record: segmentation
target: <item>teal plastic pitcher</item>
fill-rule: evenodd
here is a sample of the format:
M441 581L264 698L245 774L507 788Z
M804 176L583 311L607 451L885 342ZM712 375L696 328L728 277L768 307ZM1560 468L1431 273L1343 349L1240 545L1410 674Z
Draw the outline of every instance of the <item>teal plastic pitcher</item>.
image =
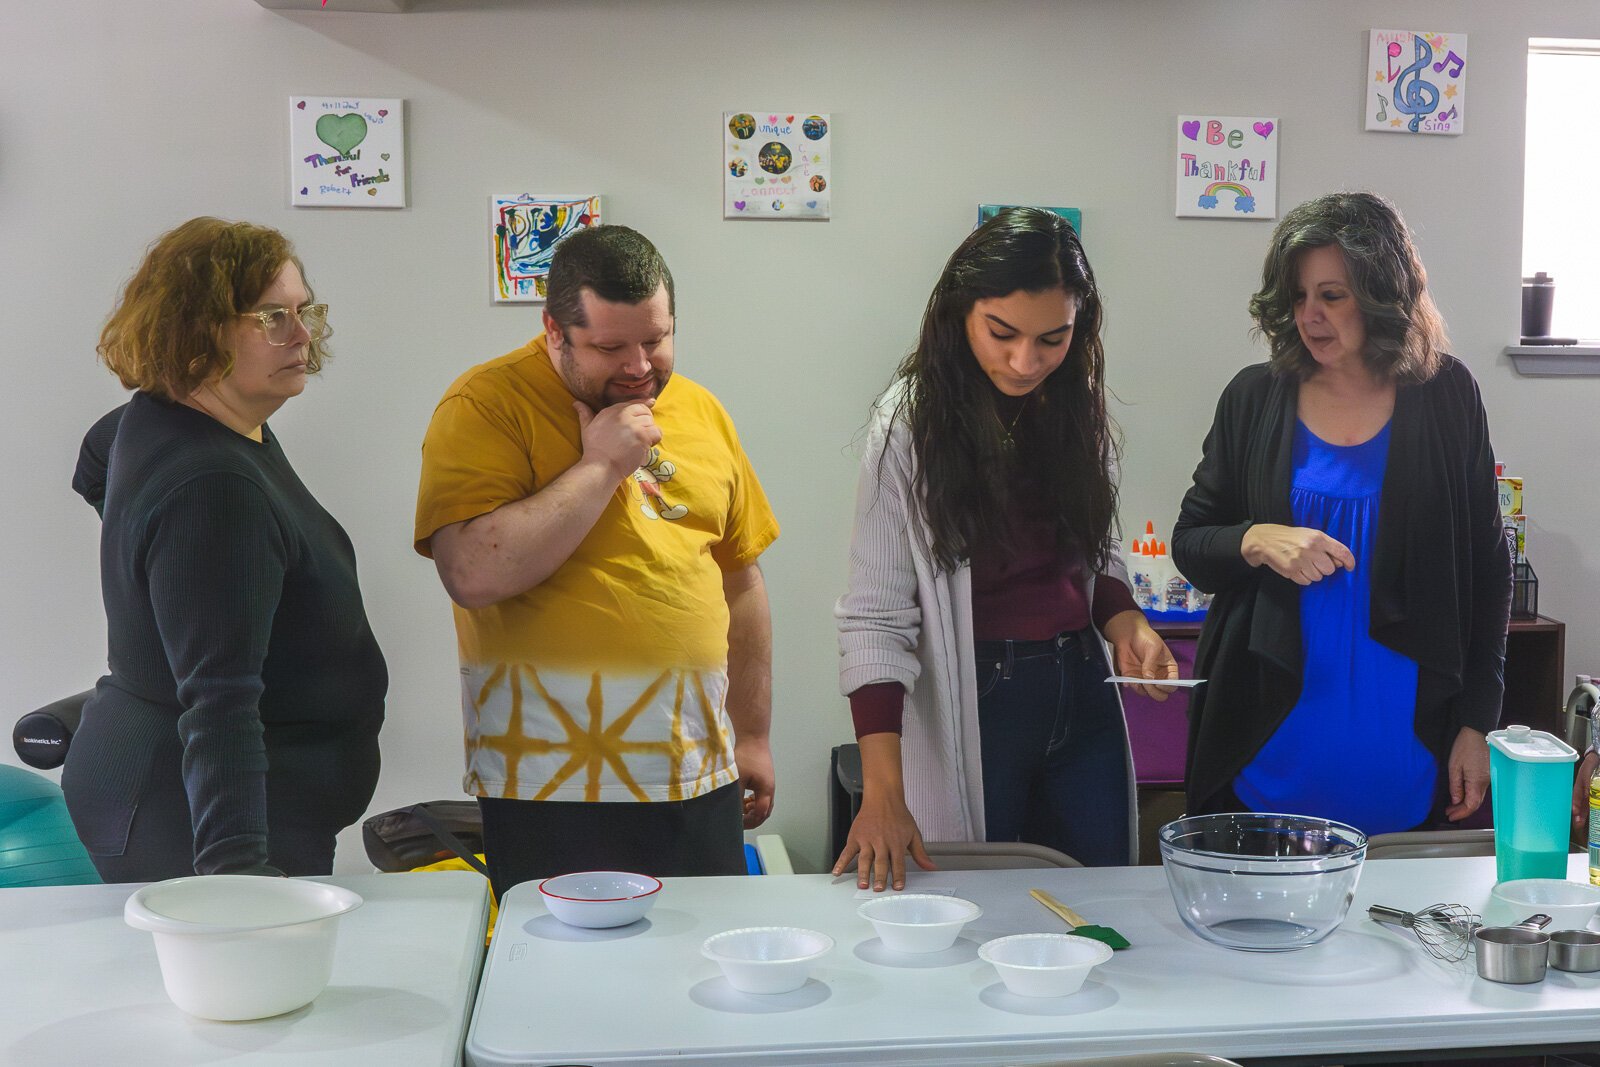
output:
M1488 734L1498 881L1532 878L1567 878L1567 841L1576 751L1552 734L1517 724Z

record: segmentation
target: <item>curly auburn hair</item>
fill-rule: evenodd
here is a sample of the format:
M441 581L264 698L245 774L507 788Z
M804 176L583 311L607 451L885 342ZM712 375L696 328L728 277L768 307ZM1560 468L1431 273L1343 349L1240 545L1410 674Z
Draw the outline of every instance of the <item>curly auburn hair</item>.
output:
M1294 207L1275 228L1264 263L1261 288L1250 300L1249 311L1256 324L1253 333L1266 338L1274 371L1304 380L1319 367L1301 338L1294 317L1301 254L1310 249L1336 245L1344 257L1354 297L1363 315L1367 337L1363 360L1370 371L1406 384L1428 381L1438 370L1449 344L1443 320L1428 292L1426 273L1407 225L1394 205L1379 195L1362 191L1329 194Z
M895 379L905 387L894 415L909 426L918 484L938 566L951 572L979 546L1008 548L1012 542L1006 518L1015 479L996 472L1024 473L1056 525L1058 545L1100 570L1106 564L1117 494L1109 469L1116 447L1104 397L1103 314L1099 291L1076 232L1062 216L1037 208L1006 208L972 232L951 256L927 304L917 345L897 368ZM966 322L978 300L1062 288L1077 299L1074 328L1064 361L1038 388L1015 429L1015 449L1008 447L993 387L970 348Z
M242 222L199 216L164 234L151 245L104 328L97 349L102 362L128 387L174 401L185 399L207 380L225 377L233 370L234 356L227 343L227 326L252 309L286 263L293 263L304 278L304 271L287 238L275 229ZM317 373L328 356L324 339L308 344L306 372Z

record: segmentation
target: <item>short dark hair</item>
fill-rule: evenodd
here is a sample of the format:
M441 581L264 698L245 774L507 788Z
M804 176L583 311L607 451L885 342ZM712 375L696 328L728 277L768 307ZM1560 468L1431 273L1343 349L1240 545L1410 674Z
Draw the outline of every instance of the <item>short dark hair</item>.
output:
M602 225L581 230L559 241L553 256L547 283L546 310L562 328L587 325L580 297L585 288L602 300L615 303L638 304L650 299L664 284L669 299L669 313L675 315L675 293L673 279L659 250L639 232L622 225Z
M199 216L162 235L150 247L103 330L97 349L102 361L127 387L178 402L212 377L226 377L233 369L234 357L225 340L225 327L253 307L288 262L297 266L310 294L310 284L289 240L275 228ZM328 356L325 340L317 339L307 346L307 372L317 373Z
M1427 381L1437 372L1449 343L1443 321L1427 289L1427 277L1409 229L1395 206L1381 195L1365 192L1340 192L1316 198L1292 209L1275 228L1264 264L1261 290L1252 297L1248 308L1256 324L1255 332L1267 339L1272 366L1278 373L1304 379L1318 367L1300 336L1294 320L1294 297L1299 284L1300 257L1309 249L1335 245L1344 256L1353 294L1364 317L1367 339L1364 362L1371 371L1405 384Z

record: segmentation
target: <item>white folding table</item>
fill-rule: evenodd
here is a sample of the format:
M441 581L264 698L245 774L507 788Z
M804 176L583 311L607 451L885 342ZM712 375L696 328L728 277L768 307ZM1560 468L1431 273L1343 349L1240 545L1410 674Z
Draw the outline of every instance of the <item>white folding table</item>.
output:
M446 1067L459 1063L465 1026L480 972L487 915L486 880L472 872L430 872L326 878L363 895L364 905L341 919L331 983L311 1005L272 1019L233 1023L208 1022L185 1015L164 994L151 934L127 927L122 908L135 884L0 889L0 1065L280 1065L300 1067L371 1064Z
M563 926L545 911L531 882L506 894L466 1043L466 1062L473 1067L578 1065L924 1065L1015 1064L1181 1050L1252 1059L1310 1062L1343 1054L1412 1053L1439 1056L1461 1049L1600 1046L1600 975L1552 971L1542 984L1510 987L1478 979L1471 963L1447 964L1427 956L1412 935L1367 919L1371 902L1414 908L1441 900L1486 908L1494 875L1493 859L1369 860L1346 922L1323 943L1296 951L1252 954L1211 945L1182 926L1159 867L911 873L906 890L951 890L978 903L984 912L952 950L927 958L890 954L855 911L860 901L853 879L836 884L826 875L668 880L655 907L641 922L617 930L585 931ZM1093 972L1082 993L1052 1001L1011 996L975 953L979 942L1011 933L1062 930L1061 922L1027 895L1037 885L1094 922L1115 927L1134 943ZM739 994L698 951L704 938L723 929L761 925L801 925L830 933L838 943L799 992L768 997ZM1586 879L1584 857L1576 856L1570 874Z

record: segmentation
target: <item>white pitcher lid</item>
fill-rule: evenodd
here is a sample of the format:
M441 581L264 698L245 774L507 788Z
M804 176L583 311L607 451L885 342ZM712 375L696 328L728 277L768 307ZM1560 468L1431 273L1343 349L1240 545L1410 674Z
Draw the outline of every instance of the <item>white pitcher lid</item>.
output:
M1493 731L1487 735L1488 743L1514 761L1529 763L1547 763L1574 762L1577 758L1577 752L1558 738L1547 732L1532 729L1525 725L1513 725L1501 730Z

